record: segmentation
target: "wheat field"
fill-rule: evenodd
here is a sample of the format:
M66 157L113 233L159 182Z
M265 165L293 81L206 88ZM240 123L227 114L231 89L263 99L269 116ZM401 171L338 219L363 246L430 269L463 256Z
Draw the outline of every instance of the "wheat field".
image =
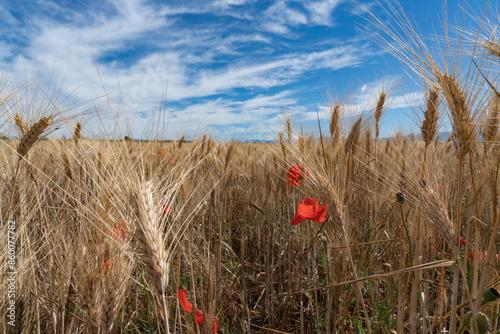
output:
M384 112L390 107L391 91L379 92L369 111L352 117L342 97L332 97L328 125L308 134L298 129L291 118L286 120L274 143L221 142L206 135L195 140L143 141L86 137L86 123L44 88L27 82L0 92L0 105L5 121L0 125L16 134L0 141L1 206L0 262L3 288L0 294L0 332L12 333L498 333L500 309L500 262L498 258L500 153L499 149L500 94L498 88L499 41L495 25L482 24L474 31L458 27L455 38L435 39L453 51L435 54L396 6L386 9L401 25L395 28L367 15L385 34L370 37L402 62L423 93L413 110L421 131L408 136L398 133L392 138L380 138ZM62 139L55 134L63 127L72 133L72 139ZM443 129L450 129L450 139L440 139Z

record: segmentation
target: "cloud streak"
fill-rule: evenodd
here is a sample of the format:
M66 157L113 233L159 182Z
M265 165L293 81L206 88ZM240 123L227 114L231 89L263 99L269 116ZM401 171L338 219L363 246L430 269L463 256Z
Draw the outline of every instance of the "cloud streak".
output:
M63 89L78 102L106 95L117 105L123 103L126 107L118 117L125 127L125 119L135 119L131 132L141 133L140 126L146 125L144 115L149 115L153 103L167 103L165 118L171 128L194 132L201 124L207 128L257 131L256 136L270 135L262 125L280 121L283 108L289 108L299 113L314 112L315 106L304 99L304 93L298 88L310 84L309 80L322 80L325 73L329 75L343 69L356 69L378 53L372 48L360 42L352 43L347 40L333 44L322 43L323 39L315 35L315 27L331 27L333 14L343 1L339 0L314 1L304 5L288 1L275 1L265 6L251 0L216 0L212 2L171 2L167 5L144 0L111 0L101 3L93 2L82 7L58 7L57 3L45 0L43 8L49 8L48 12L39 11L30 22L24 12L24 21L15 19L8 9L0 8L10 18L0 26L3 30L10 28L19 36L26 36L22 41L0 40L0 58L7 62L13 77L23 78L27 68L38 67L43 80L65 81ZM98 102L105 106L106 98Z

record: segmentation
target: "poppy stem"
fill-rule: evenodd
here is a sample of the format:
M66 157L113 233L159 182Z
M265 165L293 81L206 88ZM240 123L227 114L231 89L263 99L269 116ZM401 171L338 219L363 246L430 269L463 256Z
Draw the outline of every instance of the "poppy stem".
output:
M411 241L408 230L407 228L402 205L400 205L400 209L403 226L407 235L407 237L409 245L409 252L410 262L410 266L413 266L412 254L412 250Z

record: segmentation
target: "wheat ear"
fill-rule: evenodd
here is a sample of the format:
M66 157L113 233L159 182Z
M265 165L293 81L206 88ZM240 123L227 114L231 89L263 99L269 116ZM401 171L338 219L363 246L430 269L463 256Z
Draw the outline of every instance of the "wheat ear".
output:
M292 141L292 126L291 122L289 118L286 119L287 131L287 137L288 143L291 143Z
M361 124L362 118L360 117L353 125L350 131L345 144L345 152L348 153L354 154L359 141L361 128Z
M73 137L76 146L78 143L81 137L81 127L82 129L81 123L78 122L76 125Z
M427 147L432 141L437 131L438 111L439 95L437 89L433 88L429 88L429 95L427 99L427 104L426 109L424 113L424 118L421 129L423 141Z
M382 92L379 97L375 111L375 120L376 138L380 137L379 136L379 129L380 131L379 125L379 121L381 117L386 98L386 94L383 92Z
M25 154L27 154L30 149L39 139L39 138L48 127L53 124L53 120L49 117L42 117L39 121L32 126L23 136L18 146L17 151L21 159Z
M20 114L16 114L14 118L16 124L20 130L23 136L25 135L28 130L28 127L26 123Z
M179 141L178 146L179 151L181 149L185 139L185 136L182 136Z
M453 76L447 75L438 75L438 78L450 111L452 122L452 129L453 143L457 151L459 157L462 158L469 153L471 145L474 135L474 131L472 127L473 122L472 121L469 108L466 101L466 98L457 80Z
M494 41L488 41L483 43L482 42L483 47L487 50L489 51L489 53L499 58L500 58L500 45L498 42Z
M482 134L483 140L484 138L485 150L487 151L490 145L495 139L498 131L500 114L500 97L494 93L490 105L490 109L483 128Z
M137 223L138 227L135 234L140 246L141 252L140 256L146 270L151 277L161 307L163 312L162 315L168 333L169 331L169 318L165 295L169 280L169 269L168 254L164 247L163 232L160 226L159 210L155 210L156 206L153 197L153 193L150 182L140 185L140 186L135 196L137 208Z

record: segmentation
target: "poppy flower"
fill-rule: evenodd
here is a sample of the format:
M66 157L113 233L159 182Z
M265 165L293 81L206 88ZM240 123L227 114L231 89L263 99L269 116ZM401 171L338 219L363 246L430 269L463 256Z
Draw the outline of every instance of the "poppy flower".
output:
M460 237L459 241L460 243L460 245L465 245L466 243L466 239L464 237Z
M303 169L304 169L302 165L295 165L290 168L287 173L287 184L289 184L295 186L300 186L303 179L308 177L311 175L310 171L306 166L305 176Z
M199 327L204 320L205 318L205 313L201 310L197 308L195 310L195 317L196 323L197 323Z
M292 225L297 225L306 219L310 219L316 222L321 223L325 221L327 216L327 212L326 212L328 204L321 206L320 207L318 199L308 198L300 201L297 210L296 214L294 218L291 222Z
M479 261L483 261L483 257L484 259L487 255L487 251L483 252L479 252L478 255L478 259ZM467 259L472 260L473 258L473 252L471 251L469 251L467 255ZM499 254L496 254L496 259L498 260L499 258Z
M171 157L174 157L174 154L171 154Z
M187 290L181 289L179 289L177 294L178 296L179 301L182 307L185 311L189 313L192 311L193 307L193 306L187 299Z
M212 329L212 334L216 334L217 333L219 329L218 318L214 316L212 322L213 322Z
M113 228L113 236L115 240L120 241L125 241L127 237L128 232L128 228L127 225L125 221L119 221Z
M106 259L105 262L104 267L105 265L105 270L104 274L106 275L107 274L109 269L110 263L109 259Z
M162 216L165 216L165 214L171 214L172 212L172 211L169 207L169 205L167 205L164 209L164 213L163 211Z
M168 162L171 164L175 164L175 161L170 160L172 161Z

